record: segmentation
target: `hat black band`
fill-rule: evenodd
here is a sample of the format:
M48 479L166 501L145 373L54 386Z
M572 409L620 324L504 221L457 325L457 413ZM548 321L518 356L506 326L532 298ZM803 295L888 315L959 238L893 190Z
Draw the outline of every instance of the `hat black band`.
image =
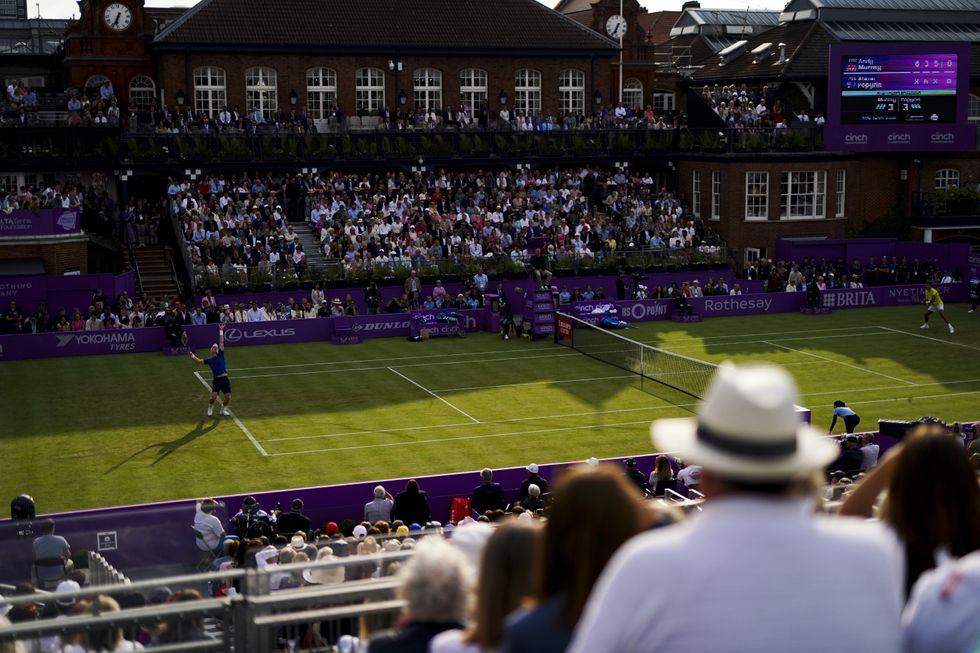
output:
M791 439L777 442L746 442L742 440L736 440L728 436L699 425L696 432L698 441L715 449L736 455L760 458L775 458L786 457L797 452L797 439L794 435Z

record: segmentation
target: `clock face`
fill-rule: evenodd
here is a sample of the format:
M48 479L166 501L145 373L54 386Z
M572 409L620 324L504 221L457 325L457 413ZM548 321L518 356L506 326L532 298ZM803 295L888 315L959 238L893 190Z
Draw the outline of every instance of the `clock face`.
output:
M104 11L104 20L106 25L111 29L115 31L123 31L129 28L132 23L133 15L129 7L119 2L113 2L106 7Z
M620 15L613 15L606 21L606 30L609 35L614 38L621 38L626 34L627 24L625 18Z

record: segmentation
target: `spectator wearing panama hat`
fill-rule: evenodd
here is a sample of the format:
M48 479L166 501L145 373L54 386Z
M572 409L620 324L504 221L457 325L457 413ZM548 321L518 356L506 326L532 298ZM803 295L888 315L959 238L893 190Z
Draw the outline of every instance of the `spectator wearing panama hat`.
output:
M825 651L843 646L849 650L898 651L903 590L903 557L897 541L879 525L851 519L832 519L815 516L810 479L836 457L836 447L822 433L797 419L797 387L787 372L776 366L737 367L724 363L717 371L694 418L655 421L650 430L657 450L671 451L704 468L700 488L707 498L703 512L683 524L638 536L623 546L607 567L591 595L570 651L576 653L599 650L689 651ZM664 572L681 582L662 583Z

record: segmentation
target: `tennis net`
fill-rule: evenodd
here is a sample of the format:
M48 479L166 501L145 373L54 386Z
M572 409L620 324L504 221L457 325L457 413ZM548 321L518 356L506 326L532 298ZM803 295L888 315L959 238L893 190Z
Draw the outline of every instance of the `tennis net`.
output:
M717 365L660 349L625 337L619 334L593 325L579 318L559 312L556 317L555 341L593 358L695 397L701 400Z

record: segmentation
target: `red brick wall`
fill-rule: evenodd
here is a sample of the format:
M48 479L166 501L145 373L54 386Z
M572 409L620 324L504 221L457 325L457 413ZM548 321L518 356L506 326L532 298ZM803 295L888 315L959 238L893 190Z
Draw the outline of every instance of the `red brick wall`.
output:
M33 244L0 246L0 259L5 260L36 258L42 258L46 274L53 275L62 275L67 268L79 268L82 274L88 274L87 259L87 241L81 241L53 244Z
M730 247L742 251L745 247L767 248L770 253L774 252L777 238L794 236L823 236L840 239L860 229L865 221L873 221L889 210L898 197L908 199L908 184L900 181L900 170L905 167L900 159L875 156L835 159L816 156L810 158L783 160L760 157L755 161L743 159L689 160L679 162L679 192L692 203L692 183L694 170L701 172L701 200L698 212L708 225L718 231ZM825 171L826 178L825 219L780 220L781 176L784 171ZM745 175L748 171L769 173L769 207L767 220L745 220ZM712 171L721 171L720 221L711 220ZM836 180L838 170L845 170L845 209L843 218L837 218Z
M166 89L167 103L172 107L178 90L183 90L188 103L193 102L193 69L199 66L210 65L223 68L226 73L226 94L229 106L238 105L241 111L246 112L244 71L251 66L269 66L277 71L278 104L281 110L290 110L289 95L294 89L299 97L298 108L306 104L306 70L312 67L325 66L337 71L338 102L346 115L355 115L355 77L358 67L375 67L385 72L385 104L392 110L397 109L396 73L388 69L389 57L362 55L345 57L268 55L242 56L222 54L194 54L188 55L164 53L159 58L159 87ZM461 70L472 67L481 68L488 72L488 101L492 111L500 108L498 97L502 89L508 96L507 108L512 111L514 103L514 74L520 68L532 68L542 72L542 109L544 113L559 114L558 86L560 71L567 68L576 68L586 73L585 103L588 111L594 88L605 90L609 84L609 59L594 59L595 80L593 80L593 60L587 57L570 58L456 57L407 56L401 58L403 69L398 75L398 88L407 94L406 107L413 108L413 71L418 68L430 67L442 70L442 101L444 107L459 107L459 75Z

